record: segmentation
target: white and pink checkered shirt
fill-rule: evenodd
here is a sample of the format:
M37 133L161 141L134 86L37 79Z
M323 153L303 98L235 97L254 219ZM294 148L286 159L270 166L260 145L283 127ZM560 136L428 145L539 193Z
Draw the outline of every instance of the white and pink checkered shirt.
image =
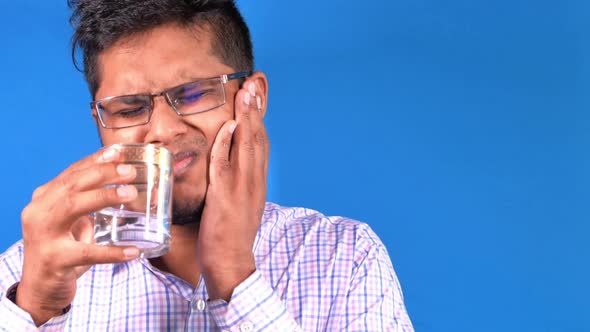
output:
M23 243L19 241L0 256L0 331L240 331L414 331L405 308L401 288L384 245L366 224L340 217L327 217L315 211L301 208L285 208L268 202L254 246L257 271L235 289L229 303L222 300L209 300L203 278L196 288L173 275L161 271L151 266L148 260L140 259L127 263L99 265L94 266L78 280L77 293L69 311L37 328L29 315L7 298L7 290L20 281L23 256Z

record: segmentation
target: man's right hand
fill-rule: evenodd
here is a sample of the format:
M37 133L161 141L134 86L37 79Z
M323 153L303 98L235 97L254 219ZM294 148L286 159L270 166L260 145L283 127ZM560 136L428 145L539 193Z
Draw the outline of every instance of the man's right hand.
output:
M101 246L94 244L93 220L88 215L105 207L131 201L137 196L137 189L130 185L104 187L110 184L127 184L135 178L135 169L128 165L118 164L119 152L115 149L107 148L75 163L50 182L36 189L29 204L24 209L21 216L24 246L24 257L22 278L17 290L16 304L31 315L38 327L53 317L61 315L63 311L72 301L75 295L77 279L94 264L124 262L137 258L141 252L134 247Z

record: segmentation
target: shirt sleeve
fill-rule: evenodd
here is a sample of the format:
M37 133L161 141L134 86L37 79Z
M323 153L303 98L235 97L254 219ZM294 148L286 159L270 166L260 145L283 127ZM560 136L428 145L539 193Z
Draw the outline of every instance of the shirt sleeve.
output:
M261 273L257 270L239 285L235 289L229 303L221 299L215 300L210 300L209 308L213 318L218 328L223 331L241 332L265 330L266 331L301 331L295 320L290 315L285 306L274 292L270 285L263 277Z
M341 331L387 331L414 332L413 327L405 307L401 287L386 249L382 243L372 231L368 228L361 231L366 233L357 245L355 256L355 267L349 291L346 297L344 306L346 313L341 323Z
M30 314L25 311L16 305L8 296L11 292L15 290L21 278L23 251L22 242L19 241L0 256L0 332L19 332L42 331L63 331L66 323L70 315L71 310L60 316L53 318L40 327L36 326Z
M19 284L15 284L6 292L2 293L2 297L0 299L0 317L3 317L0 321L0 331L7 332L20 332L43 331L51 332L56 331L63 331L70 314L69 311L61 316L54 317L40 327L36 326L30 314L20 308L10 299L6 296L10 291Z

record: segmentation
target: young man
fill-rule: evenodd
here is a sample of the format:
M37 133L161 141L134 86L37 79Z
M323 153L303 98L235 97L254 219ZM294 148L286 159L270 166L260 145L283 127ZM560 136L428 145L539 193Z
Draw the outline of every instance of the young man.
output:
M317 212L299 208L286 208L265 202L269 145L263 121L267 108L268 81L262 72L253 72L253 54L248 29L233 1L181 0L73 0L74 48L80 47L84 55L84 73L93 98L92 111L104 147L116 143L151 143L166 147L174 154L174 194L171 251L156 259L140 259L136 247L99 246L92 243L93 226L88 214L110 205L134 200L138 191L131 184L115 187L105 185L130 183L136 171L118 163L118 151L106 148L76 163L48 183L35 190L31 201L22 212L23 239L0 257L0 330L15 331L53 330L66 331L338 331L412 331L399 284L384 245L366 224L342 218L326 217Z

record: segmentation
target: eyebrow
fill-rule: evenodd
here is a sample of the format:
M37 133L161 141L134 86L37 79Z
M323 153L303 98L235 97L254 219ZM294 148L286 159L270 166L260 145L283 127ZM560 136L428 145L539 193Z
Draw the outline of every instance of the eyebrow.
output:
M166 91L179 87L183 86L187 84L199 82L200 81L214 79L218 77L218 76L209 77L205 78L190 78L186 79L188 77L186 76L182 76L181 78L185 79L183 82L168 88L165 90L163 91Z
M186 83L181 83L177 85L176 86L192 82L207 79L211 77L204 78L206 77L196 77L191 75L187 75L187 74L186 70L179 70L175 73L176 77L182 78L181 79Z
M146 96L148 95L146 94L135 94L131 95L127 95L118 97L118 100L122 103L129 104L133 104L146 101L145 98L141 98L139 97Z

